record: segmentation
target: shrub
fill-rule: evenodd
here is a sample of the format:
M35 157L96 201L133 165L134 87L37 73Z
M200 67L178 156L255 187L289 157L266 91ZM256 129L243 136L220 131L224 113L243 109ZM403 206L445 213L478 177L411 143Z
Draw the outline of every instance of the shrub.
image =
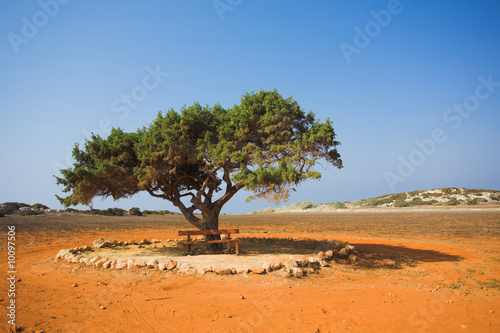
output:
M416 197L412 199L409 203L410 206L413 206L424 205L427 203L425 202L419 197Z
M137 216L141 216L143 215L139 208L137 207L133 207L128 211L129 215Z
M458 205L462 203L463 202L455 198L450 198L452 199L449 199L446 203L447 206L451 206Z
M5 216L1 211L0 213L0 217L4 217Z
M490 194L490 199L496 201L500 201L500 199L498 195L496 194Z
M38 212L33 210L28 210L22 213L23 216L31 216L43 214L43 213Z
M405 207L409 206L408 202L407 202L403 200L399 199L394 202L394 207Z
M407 198L407 194L405 193L399 193L397 194L392 194L389 198L390 201L403 200L403 201Z
M7 202L3 204L1 209L0 212L6 215L11 214L23 207L27 207L30 206L24 203L12 202Z
M443 189L442 190L443 194L449 195L452 194L460 194L463 192L460 189L456 188L445 188Z
M472 199L471 199L467 201L467 204L470 205L477 205L478 203L478 199L476 198Z
M336 210L340 209L345 208L345 206L342 202L338 201L334 203L334 207Z
M35 209L46 210L44 209L49 209L49 207L40 203L37 203L32 205L31 204L31 208Z

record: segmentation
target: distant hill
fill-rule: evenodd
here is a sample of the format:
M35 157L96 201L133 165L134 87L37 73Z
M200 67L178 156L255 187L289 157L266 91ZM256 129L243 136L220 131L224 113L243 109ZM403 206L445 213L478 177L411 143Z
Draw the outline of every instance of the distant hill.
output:
M73 214L98 215L107 216L122 216L133 215L135 216L156 214L161 215L177 214L179 213L174 213L167 210L155 210L153 211L145 210L141 212L139 208L135 207L130 209L129 211L118 208L109 208L105 210L96 209L80 210L72 208L62 209L51 209L44 205L39 203L31 205L30 204L15 202L0 203L0 217L3 217L7 215L17 215L24 216L48 214L58 214L62 213Z
M430 206L480 206L497 204L500 205L500 191L494 190L455 188L440 188L420 191L404 192L395 194L391 194L350 202L338 202L319 204L308 201L288 205L278 209L266 208L252 214L265 213L296 212L304 211L313 212L324 212L333 211L341 209L372 208L395 207Z

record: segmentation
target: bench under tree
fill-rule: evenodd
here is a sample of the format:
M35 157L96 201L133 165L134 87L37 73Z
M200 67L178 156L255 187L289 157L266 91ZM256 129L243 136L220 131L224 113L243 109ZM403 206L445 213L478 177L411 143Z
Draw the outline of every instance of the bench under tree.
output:
M186 241L177 242L184 246L184 255L187 255L191 250L191 245L200 244L228 243L228 250L232 249L231 248L231 243L234 243L235 245L236 254L239 255L238 239L231 238L231 234L238 234L240 229L221 229L217 230L182 230L178 231L178 236L188 236ZM223 239L196 240L192 240L190 236L206 236L208 235L227 235L227 238Z

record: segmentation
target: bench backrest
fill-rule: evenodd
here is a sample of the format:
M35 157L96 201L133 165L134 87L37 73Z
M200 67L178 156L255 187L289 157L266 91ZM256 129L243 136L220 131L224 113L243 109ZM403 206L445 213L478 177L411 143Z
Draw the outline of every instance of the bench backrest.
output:
M226 234L235 234L239 233L239 229L222 229L218 230L179 230L178 233L179 236L198 235L205 235Z

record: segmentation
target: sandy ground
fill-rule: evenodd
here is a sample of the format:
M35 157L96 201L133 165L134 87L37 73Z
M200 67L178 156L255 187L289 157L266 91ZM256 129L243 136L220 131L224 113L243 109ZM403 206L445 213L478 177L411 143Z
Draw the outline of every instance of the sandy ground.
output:
M58 262L51 259L60 249L90 244L98 237L126 240L148 238L177 238L176 231L190 227L178 216L130 218L56 216L10 217L0 219L4 240L0 248L3 276L7 275L7 227L14 225L16 229L16 330L23 332L209 332L335 332L347 330L357 332L500 332L500 210L474 210L434 209L428 211L400 210L326 214L284 214L223 216L220 227L235 227L241 229L241 236L257 238L271 237L292 237L298 239L336 239L349 242L373 260L374 265L334 265L302 279L286 279L276 274L219 276L214 274L186 276L144 269L137 271L113 271ZM0 285L1 329L9 331L7 312L9 284L5 280ZM281 254L276 247L246 249L240 258L249 257L287 255L293 248ZM398 264L392 268L374 264L391 259ZM220 255L213 255L215 266Z

